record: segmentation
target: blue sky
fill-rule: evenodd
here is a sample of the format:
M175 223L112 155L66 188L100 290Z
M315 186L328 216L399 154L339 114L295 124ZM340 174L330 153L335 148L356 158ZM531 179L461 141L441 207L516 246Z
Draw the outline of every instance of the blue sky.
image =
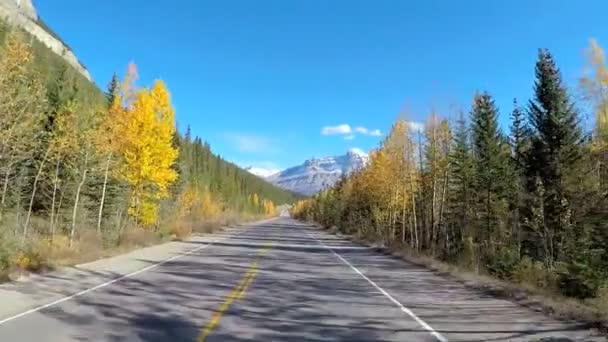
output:
M341 154L353 147L369 150L377 145L381 138L376 130L384 134L400 113L406 112L408 120L421 121L432 108L452 118L454 108L467 109L475 90L486 90L494 95L501 110L501 124L506 128L513 97L525 103L531 94L534 64L538 48L545 47L553 52L568 84L575 85L584 63L582 52L591 36L608 46L607 1L533 0L498 1L378 0L374 1L312 0L189 0L171 1L149 0L68 0L46 1L34 1L41 16L75 51L100 86L105 86L114 71L123 73L129 60L138 64L142 84L150 84L155 77L166 81L171 91L180 128L191 125L193 133L210 142L213 149L227 159L243 164L270 167L288 167L313 156ZM349 125L353 134L323 134L323 126ZM340 126L324 133L346 132L346 126Z

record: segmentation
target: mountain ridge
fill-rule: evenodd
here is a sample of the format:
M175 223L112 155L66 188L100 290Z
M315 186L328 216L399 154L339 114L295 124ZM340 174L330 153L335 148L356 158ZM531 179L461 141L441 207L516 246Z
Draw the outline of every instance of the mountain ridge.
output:
M335 184L343 175L347 175L366 166L370 158L366 153L358 149L352 149L343 155L307 159L301 164L286 169L265 177L266 180L282 188L303 195L310 196Z
M71 66L88 80L92 82L92 78L88 70L83 65L68 45L40 19L32 0L0 0L0 18L11 24L20 28L30 34L56 54L62 58Z

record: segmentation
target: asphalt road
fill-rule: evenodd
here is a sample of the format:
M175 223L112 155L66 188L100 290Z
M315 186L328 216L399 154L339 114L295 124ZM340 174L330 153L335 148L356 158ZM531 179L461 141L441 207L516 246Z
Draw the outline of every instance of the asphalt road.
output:
M536 341L549 337L561 337L560 341L606 341L581 324L554 320L513 303L464 288L461 284L414 265L338 238L288 218L278 218L264 223L234 228L191 241L150 248L143 252L99 262L93 266L64 270L21 282L0 286L0 341L144 341L149 342L216 341Z

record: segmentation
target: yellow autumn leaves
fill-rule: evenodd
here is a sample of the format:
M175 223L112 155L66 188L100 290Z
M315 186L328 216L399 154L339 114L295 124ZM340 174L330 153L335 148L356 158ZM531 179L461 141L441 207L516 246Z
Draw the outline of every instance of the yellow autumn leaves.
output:
M259 211L265 215L270 216L276 215L277 211L274 204L271 200L265 199L260 199L257 193L255 193L249 196L249 202L253 207L255 211Z
M583 76L580 80L580 85L583 91L584 97L590 102L593 107L595 115L595 129L593 143L594 150L599 151L608 149L608 68L606 64L604 52L595 40L591 39L589 48L586 51L587 64L585 68Z
M120 90L116 93L104 126L103 137L106 143L103 147L107 153L117 156L120 165L117 169L117 176L126 182L130 189L130 200L129 213L140 223L145 226L155 223L158 215L159 200L168 197L168 188L177 178L177 173L173 167L179 153L173 143L175 132L174 110L172 106L169 93L164 83L159 80L155 81L150 89L144 88L136 89L133 85L137 77L135 65L131 65Z

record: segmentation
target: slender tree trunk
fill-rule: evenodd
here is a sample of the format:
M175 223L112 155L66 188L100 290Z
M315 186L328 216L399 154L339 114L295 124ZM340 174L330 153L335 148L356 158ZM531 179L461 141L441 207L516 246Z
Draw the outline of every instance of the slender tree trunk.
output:
M405 185L403 185L403 195L404 197L402 203L402 230L402 235L401 240L402 244L405 244L405 239L406 219L406 192Z
M487 189L486 210L487 218L486 227L484 235L484 240L486 244L488 244L488 248L492 248L492 244L490 243L491 237L492 235L490 231L491 225L491 221L490 206L491 202L490 195L490 188L488 183Z
M22 239L21 244L25 244L25 242L27 235L34 201L37 189L37 185L41 175L45 163L48 157L51 148L47 148L47 149L40 164L36 175L34 180L33 187L29 203L28 210L25 221L23 231Z
M98 235L101 235L101 224L103 211L105 200L107 184L109 171L109 167L111 162L112 154L110 153L107 157L104 175L104 180L103 184L99 210L97 224L97 231Z
M54 227L55 209L56 197L59 179L59 172L60 160L57 160L55 169L55 173L53 183L54 183L52 197L52 201L50 217L50 234L51 232L50 240L52 243L54 236L54 230L53 225Z
M123 221L123 214L124 210L123 209L119 209L117 217L118 238L117 244L118 243L119 244L122 237L124 228L123 227L124 225L122 221Z
M59 214L61 210L63 202L65 196L65 192L61 191L57 208L55 211L55 216L53 224L51 228L51 236L53 240L56 235L57 227L59 223L59 218L60 218ZM51 242L53 241L52 239Z
M398 208L398 201L399 191L396 187L394 201L392 205L393 209L393 214L391 228L391 234L390 238L391 242L395 240L396 232L396 227Z
M88 161L88 157L89 151L88 153L88 149L85 153L85 158L81 180L77 188L73 210L72 214L72 218L71 229L70 234L69 247L72 248L74 240L75 233L76 227L76 222L77 212L80 194L83 186L86 180L87 173L88 171L87 167Z
M3 183L3 187L0 205L0 206L3 210L5 205L8 191L8 187L10 178L11 170L14 157L11 157L11 158L7 165L6 172Z
M429 243L431 249L431 253L434 257L436 250L435 252L436 223L436 212L435 208L436 198L437 197L436 192L437 183L435 173L434 171L432 174L432 188L431 211L431 229L428 243Z
M445 247L447 251L449 238L448 235L448 230L444 223L443 218L447 190L449 175L448 171L449 167L449 163L445 169L444 176L444 181L440 202L438 224L444 231L445 235Z
M424 233L426 223L425 216L425 201L426 203L425 197L421 190L421 202L420 223L420 234L418 234L418 228L416 224L416 217L414 222L416 230L415 228L416 251L420 250L420 239L424 240L425 232ZM418 134L418 145L419 151L418 155L419 163L419 173L422 177L423 174L423 153L422 134L420 131ZM421 177L421 189L424 190L422 185L422 179ZM414 205L414 211L415 209L415 203Z
M8 185L10 177L12 164L13 160L12 156L11 159L7 165L6 170L6 172L3 183L3 187L1 199L0 204L0 220L1 222L3 217L5 206L6 198L8 191Z
M409 237L409 244L412 249L414 248L414 241L413 224L412 215L409 215L408 218Z
M414 246L413 246L418 252L419 247L418 232L417 220L416 205L416 201L415 196L413 190L412 192L412 210L413 218L414 242Z

